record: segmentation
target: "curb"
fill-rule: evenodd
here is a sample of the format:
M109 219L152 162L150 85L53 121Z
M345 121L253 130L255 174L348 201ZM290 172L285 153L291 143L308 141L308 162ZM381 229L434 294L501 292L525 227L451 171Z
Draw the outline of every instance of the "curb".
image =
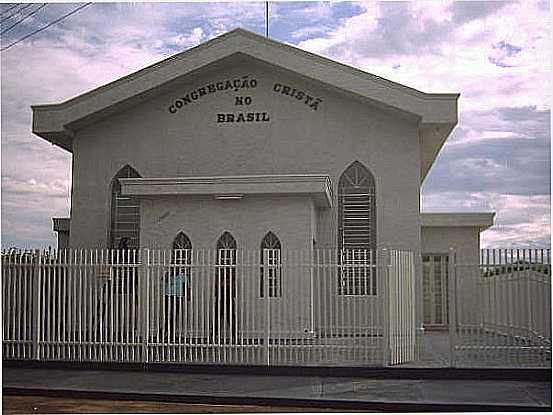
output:
M350 377L378 379L405 379L409 380L424 379L486 380L502 380L551 382L552 373L550 368L432 368L368 367L276 366L203 365L160 363L133 363L97 362L39 361L3 360L3 366L11 368L61 369L78 370L136 371L153 372L176 372L192 374L230 374L253 375L290 376L317 376Z

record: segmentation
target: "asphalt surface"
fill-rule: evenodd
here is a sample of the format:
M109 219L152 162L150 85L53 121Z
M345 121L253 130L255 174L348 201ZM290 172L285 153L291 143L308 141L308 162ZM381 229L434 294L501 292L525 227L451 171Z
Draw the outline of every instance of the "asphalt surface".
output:
M545 410L551 407L551 383L541 381L426 379L376 379L349 377L218 374L130 371L20 368L3 367L3 385L4 395L30 395L71 396L75 398L136 399L196 403L304 406L356 408L402 410L495 410Z
M247 405L219 405L140 401L93 399L80 399L37 396L4 396L2 400L2 409L4 414L61 413L157 413L198 413L202 414L217 413L260 413L277 412L284 413L333 412L332 410L326 410L319 408L263 406ZM344 410L334 410L338 412Z

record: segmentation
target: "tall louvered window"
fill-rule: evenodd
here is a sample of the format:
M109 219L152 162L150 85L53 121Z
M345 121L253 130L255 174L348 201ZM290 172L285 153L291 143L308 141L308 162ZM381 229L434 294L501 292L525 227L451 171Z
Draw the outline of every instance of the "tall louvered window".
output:
M141 177L138 172L128 165L126 165L117 173L112 181L111 190L111 213L110 236L110 246L114 249L138 249L140 245L139 237L140 219L140 213L139 200L131 196L123 196L121 193L121 187L119 179L124 178L137 178Z
M261 243L261 247L260 257L261 261L260 278L260 297L264 297L266 288L267 288L269 297L279 297L282 295L281 278L281 244L279 238L272 232L268 232L263 239ZM264 281L266 277L268 281Z
M340 251L340 260L341 268L339 290L339 294L346 295L376 295L376 206L375 183L374 177L370 171L357 160L349 166L340 177L338 188L338 244Z

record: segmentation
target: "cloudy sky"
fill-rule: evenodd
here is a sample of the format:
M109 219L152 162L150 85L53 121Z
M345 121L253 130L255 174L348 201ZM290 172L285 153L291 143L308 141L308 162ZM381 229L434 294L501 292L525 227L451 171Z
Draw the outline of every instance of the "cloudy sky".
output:
M496 225L483 234L484 247L550 246L550 151L551 53L548 44L551 40L549 1L508 1L363 2L282 2L270 4L270 37L426 92L460 92L458 125L437 159L422 188L422 208L426 211L496 211ZM234 3L94 3L59 23L1 52L1 91L2 177L1 194L2 246L37 247L56 244L50 217L68 216L71 160L70 154L32 135L30 105L59 102L109 82L238 27L264 34L264 2ZM3 49L24 36L75 9L79 3L49 4L13 27L20 19L40 8L39 3L28 7L0 4L1 44Z

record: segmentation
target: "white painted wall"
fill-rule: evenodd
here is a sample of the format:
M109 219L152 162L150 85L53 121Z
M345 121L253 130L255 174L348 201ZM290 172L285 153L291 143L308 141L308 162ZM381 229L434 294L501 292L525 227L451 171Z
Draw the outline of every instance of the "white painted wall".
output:
M312 219L313 213L312 204L308 197L291 196L287 197L247 196L239 200L216 200L212 197L193 197L165 196L166 197L146 198L141 199L141 242L143 246L155 249L171 249L173 240L177 233L181 231L188 235L195 249L207 249L214 250L218 239L224 231L230 232L236 240L238 249L259 249L262 239L268 231L272 231L280 239L283 249L303 249L310 244L313 236L312 229Z
M450 248L455 249L458 264L479 264L480 236L480 231L477 226L455 227L433 227L421 226L421 238L422 254L447 254Z
M143 177L169 177L308 173L330 174L335 192L339 176L352 161L358 160L365 164L375 176L377 189L377 240L379 245L419 250L420 242L419 212L420 168L419 143L416 123L404 120L337 91L292 74L248 60L239 65L201 73L195 80L175 85L173 90L78 131L74 141L74 164L70 243L72 247L106 247L108 242L110 192L109 183L119 169L129 162ZM176 99L197 88L215 81L240 78L246 75L259 81L257 88L238 92L228 90L206 95L174 114L167 109ZM271 122L234 125L216 124L216 114L220 112L235 112L242 109L233 102L238 95L252 96L251 110L270 113ZM317 210L317 242L319 247L336 246L335 210ZM275 82L299 88L322 100L317 112L292 97L272 92ZM149 244L164 245L178 230L176 222L169 222L155 235L149 231L143 232L142 246ZM234 218L229 214L227 222L219 221L221 228L217 234L232 226ZM287 221L293 220L291 216L277 215ZM244 228L248 234L252 228Z
M376 179L377 205L377 246L410 249L420 254L420 150L417 124L338 91L294 74L248 60L236 65L201 73L195 80L175 84L172 90L78 131L73 143L74 159L70 243L71 247L107 247L110 206L110 182L120 168L129 163L143 177L175 177L280 174L329 174L336 197L339 176L356 159L370 169ZM309 249L314 235L319 248L336 247L336 209L317 209L308 198L245 198L239 201L220 201L175 197L142 201L141 247L168 248L178 231L186 231L195 247L213 248L218 236L226 230L234 234L240 248L257 249L266 230L273 230L281 239L283 246L292 249ZM257 80L257 88L236 92L229 90L208 94L173 114L167 109L177 99L195 89L220 80L241 78L246 75ZM252 96L251 111L268 112L271 122L229 125L216 123L216 114L250 110L235 105L235 96ZM323 100L316 111L294 98L272 91L276 82L305 91ZM306 326L309 310L292 309L300 320L294 323L299 330Z

